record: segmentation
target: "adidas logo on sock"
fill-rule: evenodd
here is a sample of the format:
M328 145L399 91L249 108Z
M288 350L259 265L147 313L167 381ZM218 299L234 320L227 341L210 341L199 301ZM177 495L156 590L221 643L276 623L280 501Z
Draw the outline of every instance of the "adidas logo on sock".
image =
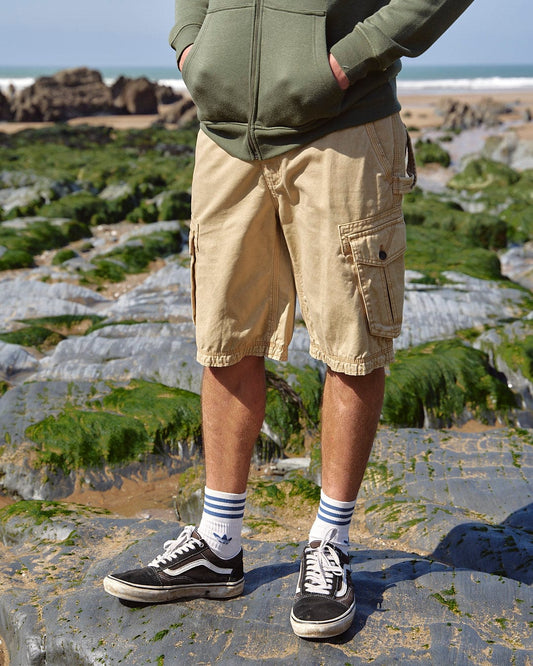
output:
M222 536L217 535L219 534L213 533L214 537L223 545L227 545L231 542L232 538L228 538L226 534Z

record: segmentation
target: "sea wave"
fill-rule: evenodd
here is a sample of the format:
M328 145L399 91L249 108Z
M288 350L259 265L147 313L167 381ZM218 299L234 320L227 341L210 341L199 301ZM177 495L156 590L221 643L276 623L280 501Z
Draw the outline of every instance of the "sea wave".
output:
M400 76L397 85L400 93L439 93L444 94L464 92L495 92L528 90L533 90L533 77L504 77L496 76L492 77L433 79L424 79L416 80ZM0 77L0 91L5 93L11 90L17 91L32 85L35 81L35 77ZM168 86L177 91L182 91L187 88L181 78L165 78L157 80L159 84ZM104 81L108 85L112 85L117 77L105 77Z
M496 77L461 78L417 80L403 79L400 78L397 82L399 92L439 92L443 93L454 92L480 92L533 89L533 78L529 77Z
M19 91L32 85L35 81L35 77L0 77L0 91L7 93L11 90ZM182 91L186 89L186 87L182 79L178 78L172 79L162 79L158 80L158 84L168 86L177 91ZM105 77L104 82L109 86L113 84L116 80L116 77Z

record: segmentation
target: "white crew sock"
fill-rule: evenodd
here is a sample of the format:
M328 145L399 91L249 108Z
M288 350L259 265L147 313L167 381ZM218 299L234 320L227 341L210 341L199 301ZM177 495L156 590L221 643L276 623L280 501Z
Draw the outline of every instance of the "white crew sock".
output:
M332 543L340 547L346 552L349 547L349 529L355 505L355 500L350 502L340 501L329 498L322 490L321 497L316 519L310 531L309 541L321 541L332 528L336 528L336 533L332 539Z
M224 559L229 559L237 555L241 548L241 536L246 496L246 492L239 494L229 493L211 490L205 487L203 514L198 529L199 533L216 555Z

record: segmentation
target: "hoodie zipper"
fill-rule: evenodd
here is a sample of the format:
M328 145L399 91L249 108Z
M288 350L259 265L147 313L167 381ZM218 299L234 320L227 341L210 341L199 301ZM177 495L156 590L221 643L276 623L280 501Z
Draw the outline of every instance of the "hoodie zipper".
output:
M262 24L262 12L263 0L256 0L254 8L254 16L253 20L254 26L252 44L250 70L250 114L248 122L247 133L248 144L252 155L254 159L261 159L261 155L260 148L255 135L255 124L257 116L259 78L260 44Z

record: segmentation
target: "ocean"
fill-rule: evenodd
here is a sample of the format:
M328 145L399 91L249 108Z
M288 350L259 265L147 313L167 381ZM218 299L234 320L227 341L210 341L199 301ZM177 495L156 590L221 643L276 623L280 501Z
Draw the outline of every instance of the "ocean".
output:
M404 60L403 69L398 79L398 89L400 94L442 94L476 92L486 93L508 91L533 90L533 64L481 65L467 65L439 66L420 65L413 62ZM134 78L142 76L177 89L184 88L184 84L177 69L171 66L151 67L114 66L110 67L93 67L99 70L107 83L111 83L121 75ZM16 89L27 87L39 76L50 75L66 67L56 66L22 66L18 67L0 66L0 90L5 92L11 85Z

